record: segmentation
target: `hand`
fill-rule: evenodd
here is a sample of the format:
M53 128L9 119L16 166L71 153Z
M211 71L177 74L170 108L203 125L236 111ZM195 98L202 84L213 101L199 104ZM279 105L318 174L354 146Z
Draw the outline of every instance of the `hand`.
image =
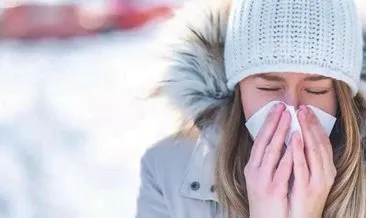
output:
M284 146L284 142L291 122L291 116L288 111L284 111L285 107L283 104L278 104L273 107L271 112L269 113L263 126L254 142L249 161L245 167L244 171L248 195L250 215L251 218L286 218L289 214L289 208L287 195L288 193L288 183L291 173L293 164L291 148L286 149L285 153L281 159L281 152Z
M291 218L318 218L322 217L324 206L330 190L333 184L337 172L333 160L333 156L332 147L329 139L317 118L310 108L301 105L298 115L302 132L304 144L299 134L298 133L294 134L291 146L293 147L294 171L294 181L293 188L290 194L290 208Z

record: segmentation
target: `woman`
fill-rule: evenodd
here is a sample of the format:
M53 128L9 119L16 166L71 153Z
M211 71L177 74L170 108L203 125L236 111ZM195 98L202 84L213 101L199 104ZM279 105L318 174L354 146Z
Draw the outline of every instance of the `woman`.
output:
M362 31L352 0L306 1L278 0L239 0L232 3L222 2L195 13L190 8L181 32L173 30L177 35L167 53L167 73L160 89L160 94L166 94L174 105L181 109L186 116L186 122L192 121L194 128L181 130L178 135L162 140L148 150L142 159L141 186L138 201L137 218L231 217L277 218L288 217L295 218L299 217L356 218L366 217L366 187L363 148L365 133L365 103L358 86L362 64ZM248 121L272 101L282 101L273 106L256 137L249 133ZM336 120L329 138L320 122L323 117L315 114L314 107ZM299 121L300 129L291 133L291 141L284 146L290 127L294 121ZM285 109L287 104L296 108L297 113L292 115Z

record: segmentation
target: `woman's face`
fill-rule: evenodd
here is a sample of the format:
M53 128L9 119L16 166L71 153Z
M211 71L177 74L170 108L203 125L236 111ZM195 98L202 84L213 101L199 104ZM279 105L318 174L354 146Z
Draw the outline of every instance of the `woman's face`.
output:
M246 119L248 119L262 107L268 103L277 100L282 101L289 105L293 105L296 109L301 105L312 105L334 116L336 116L337 102L335 90L332 79L317 75L312 75L300 73L266 73L252 76L246 78L239 83L243 108Z

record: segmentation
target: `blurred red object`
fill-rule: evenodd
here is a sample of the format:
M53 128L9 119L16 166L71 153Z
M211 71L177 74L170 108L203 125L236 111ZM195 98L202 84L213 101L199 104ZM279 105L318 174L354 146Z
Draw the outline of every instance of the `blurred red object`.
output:
M114 23L118 29L129 29L138 27L143 25L151 20L162 18L170 18L173 14L173 7L166 5L152 5L148 7L142 8L138 8L132 4L132 0L112 0L110 7L110 12L113 17Z
M117 28L122 30L125 29L129 29L139 27L152 20L160 18L168 18L172 16L173 16L173 9L167 6L153 6L145 9L133 10L132 10L128 12L118 14L115 18L115 24Z
M152 6L144 9L134 8L129 0L116 0L106 10L94 11L89 11L72 4L68 5L49 5L32 3L24 4L9 8L5 8L0 17L0 38L18 38L22 39L50 37L65 37L80 36L113 30L122 30L140 27L149 21L158 18L167 18L172 15L173 9L168 6Z

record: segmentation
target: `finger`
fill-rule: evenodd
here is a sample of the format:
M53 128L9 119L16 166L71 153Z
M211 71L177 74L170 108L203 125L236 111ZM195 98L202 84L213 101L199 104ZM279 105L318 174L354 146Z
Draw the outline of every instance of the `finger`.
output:
M311 130L314 126L314 121L311 116L311 115L306 107L300 107L300 110L298 114L299 119L302 132L304 145L305 149L305 155L310 172L310 176L317 175L321 175L323 166L322 167L322 162L318 143Z
M319 143L319 148L324 148L326 152L324 158L321 159L324 161L326 161L334 164L333 159L333 149L328 136L325 131L320 122L313 111L309 108L309 114L313 117L314 121L314 127L312 128L311 129L314 136Z
M331 157L329 157L329 155L325 145L321 143L320 143L319 147L320 153L320 155L322 159L322 166L324 177L325 175L325 180L331 183L333 183L333 180L337 172L336 171L334 163Z
M297 132L297 131L293 133L290 144L289 146L292 147L293 151L294 168L293 173L294 171L294 176L295 182L298 186L303 187L309 182L309 170L304 151L304 146L302 141L301 140L299 132Z
M274 106L269 114L268 114L266 119L254 142L251 152L251 154L248 162L251 166L258 167L260 166L264 152L266 147L269 143L275 131L279 121L282 112L285 108L285 106L281 103Z
M334 164L333 157L333 153L332 146L330 142L329 138L325 132L324 128L321 125L317 117L316 117L314 112L309 108L309 114L313 117L314 121L314 128L312 128L312 132L314 137L315 137L318 142L319 151L322 161L322 169L327 181L331 181L332 182L337 172Z
M262 162L260 166L265 174L266 175L272 180L275 169L276 168L279 161L282 149L283 148L285 139L288 132L291 120L291 116L288 111L283 111L282 114L281 118L273 137L270 143L265 150L265 153Z
M273 183L274 183L276 187L283 187L287 192L284 193L282 193L286 195L287 193L288 192L288 188L289 180L291 175L293 164L293 155L292 148L291 146L287 146L286 150L282 158L274 175L273 179Z

